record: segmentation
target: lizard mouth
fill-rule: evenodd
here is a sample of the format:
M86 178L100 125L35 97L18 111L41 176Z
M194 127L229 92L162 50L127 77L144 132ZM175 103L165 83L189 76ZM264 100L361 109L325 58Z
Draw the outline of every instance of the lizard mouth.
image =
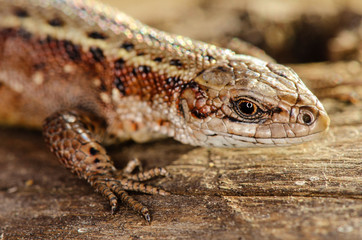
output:
M304 143L321 137L325 133L326 133L329 127L330 120L325 111L320 111L317 117L312 124L290 123L274 123L261 126L254 133L249 133L248 136L235 133L216 131L211 133L209 132L203 132L207 137L206 141L202 144L218 147L230 147L234 148L243 147L264 147L285 146ZM263 134L257 133L257 131L263 131ZM248 127L247 124L243 127Z
M208 136L208 140L205 144L217 147L228 147L232 148L249 147L277 147L288 146L297 144L301 144L319 138L326 133L325 129L324 131L316 132L305 136L295 137L273 138L259 138L240 136L227 133L216 133L212 136Z

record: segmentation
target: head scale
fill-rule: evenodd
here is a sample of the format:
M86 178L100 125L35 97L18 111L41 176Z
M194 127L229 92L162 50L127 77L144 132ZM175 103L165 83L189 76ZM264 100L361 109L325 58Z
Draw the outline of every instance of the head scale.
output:
M294 71L284 66L272 63L268 63L250 56L242 55L234 55L224 62L219 63L207 69L193 80L182 92L179 105L185 116L187 137L179 140L197 145L224 147L243 147L287 145L304 142L313 139L329 127L329 119L322 105L304 84Z

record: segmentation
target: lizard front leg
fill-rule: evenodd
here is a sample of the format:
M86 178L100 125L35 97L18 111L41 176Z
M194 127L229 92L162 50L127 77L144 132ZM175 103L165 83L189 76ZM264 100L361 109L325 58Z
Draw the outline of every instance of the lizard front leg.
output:
M153 169L133 175L126 171L120 171L115 168L113 162L107 154L105 149L100 143L103 137L105 130L105 123L99 118L92 114L77 110L65 110L55 113L46 119L43 126L43 132L45 140L49 146L63 165L81 178L86 179L94 189L102 194L109 200L112 212L113 214L117 209L118 203L118 199L125 203L135 211L143 215L143 217L150 223L151 217L147 208L127 194L126 190L146 193L151 194L168 195L169 193L163 190L139 182L158 176L164 176L168 174L164 168L157 168Z

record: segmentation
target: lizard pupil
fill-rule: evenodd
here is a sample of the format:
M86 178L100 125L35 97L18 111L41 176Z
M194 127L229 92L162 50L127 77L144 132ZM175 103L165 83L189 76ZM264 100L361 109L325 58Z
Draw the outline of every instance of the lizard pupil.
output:
M257 109L257 107L252 103L248 101L241 101L239 104L239 108L242 113L247 115L251 115L255 113Z

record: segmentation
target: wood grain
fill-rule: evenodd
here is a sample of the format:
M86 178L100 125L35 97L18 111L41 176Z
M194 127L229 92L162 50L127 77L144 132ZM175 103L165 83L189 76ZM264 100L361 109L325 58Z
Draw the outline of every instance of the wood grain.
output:
M150 208L153 220L150 226L142 218L124 206L120 206L119 214L111 215L108 204L103 197L92 191L88 184L74 176L58 164L57 160L46 148L40 132L21 129L9 129L2 126L0 133L0 239L177 239L361 239L362 232L362 105L360 101L353 104L333 99L324 99L323 102L331 118L330 131L321 139L310 143L286 148L244 149L213 149L197 148L181 144L169 139L145 144L128 143L118 146L113 146L108 150L119 168L125 165L127 160L137 157L143 162L146 169L156 166L167 167L173 178L162 178L151 182L175 194L167 197L134 194L134 197ZM362 85L362 80L353 76L354 85L346 85L346 92L355 92L362 97L362 91L357 87ZM226 16L228 11L234 12L231 7L225 7L221 15ZM171 19L169 25L173 24L179 15L167 15ZM155 19L154 23L167 27L167 22L159 23ZM195 1L195 5L200 6L201 1ZM152 11L143 11L151 16ZM163 1L157 1L160 7ZM327 68L320 75L326 74ZM206 39L214 38L206 35Z

